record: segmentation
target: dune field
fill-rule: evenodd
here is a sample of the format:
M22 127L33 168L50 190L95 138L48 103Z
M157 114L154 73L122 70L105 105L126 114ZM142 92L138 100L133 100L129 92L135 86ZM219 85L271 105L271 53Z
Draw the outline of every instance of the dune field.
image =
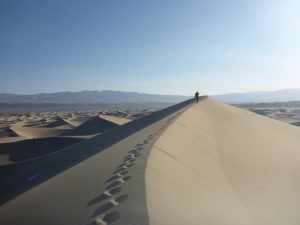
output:
M88 139L115 127L119 126L157 110L151 109L133 110L113 110L93 111L59 112L26 113L12 114L4 114L0 115L0 165L18 162L35 158L58 151Z
M78 116L41 118L37 115L31 115L30 119L13 116L1 120L1 138L6 139L22 137L24 140L13 142L3 141L0 151L0 178L6 182L0 186L0 224L21 225L109 225L251 225L300 225L299 173L300 169L300 128L229 105L222 104L209 97L201 97L199 104L189 100L150 114L142 112L143 116L137 119L133 115L126 117L120 112L115 115L104 113L99 115L82 116L82 121ZM44 142L52 143L39 152ZM25 152L22 146L29 146ZM65 131L60 134L57 130Z

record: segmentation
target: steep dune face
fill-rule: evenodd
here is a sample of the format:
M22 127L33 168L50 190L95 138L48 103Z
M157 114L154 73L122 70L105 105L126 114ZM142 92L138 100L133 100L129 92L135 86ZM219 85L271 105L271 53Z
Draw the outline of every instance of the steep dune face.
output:
M146 171L146 183L147 203L151 225L176 225L182 224L197 225L201 224L222 225L300 225L300 197L299 193L300 185L300 129L296 127L245 111L231 106L220 104L209 98L202 102L189 108L171 124L154 145L149 156Z

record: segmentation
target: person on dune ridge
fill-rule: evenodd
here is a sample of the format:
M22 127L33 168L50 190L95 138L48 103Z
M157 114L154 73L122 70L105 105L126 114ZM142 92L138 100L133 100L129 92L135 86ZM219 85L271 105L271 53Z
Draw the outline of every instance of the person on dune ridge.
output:
M198 105L199 97L199 93L200 92L196 91L195 96L195 100Z

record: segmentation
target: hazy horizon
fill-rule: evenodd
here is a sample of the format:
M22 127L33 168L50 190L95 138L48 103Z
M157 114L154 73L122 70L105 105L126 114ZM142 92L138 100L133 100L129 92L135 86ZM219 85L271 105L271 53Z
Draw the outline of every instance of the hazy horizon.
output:
M1 33L0 44L0 93L8 93L27 94L90 90L115 90L154 94L181 95L190 95L196 90L209 95L218 94L300 88L300 47L299 43L300 37L300 2L293 0L281 1L277 0L213 1L159 1L143 2L134 0L128 1L67 1L49 0L43 1L31 0L27 1L7 0L0 2L0 29Z
M25 94L27 93L9 92L0 92L0 94L7 94L26 95L46 94L60 93L65 92L75 92L73 93L82 92L86 92L84 91L91 92L95 91L97 92L108 91L117 92L121 92L136 93L141 94L160 95L169 95L188 96L193 96L194 92L193 91L195 90L191 90L191 93L186 95L174 94L168 94L156 93L142 92L131 90L127 91L119 90L111 90L105 89L107 90L102 89L104 90L82 90L74 91L68 90L53 92L45 92L29 93ZM299 90L300 92L300 88L281 88L283 89L269 90L259 90L239 92L231 92L221 93L211 94L212 96L216 95L220 95L239 94L243 94L261 92L277 92L284 91L289 90L287 91L294 90ZM200 91L200 95L207 95L207 93L203 92ZM198 91L200 90L198 89L197 89Z

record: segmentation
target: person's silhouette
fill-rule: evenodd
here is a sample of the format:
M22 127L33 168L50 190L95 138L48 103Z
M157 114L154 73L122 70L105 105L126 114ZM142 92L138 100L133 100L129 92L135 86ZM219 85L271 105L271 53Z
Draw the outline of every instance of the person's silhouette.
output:
M199 97L199 93L200 92L196 91L195 96L195 100L198 105Z

